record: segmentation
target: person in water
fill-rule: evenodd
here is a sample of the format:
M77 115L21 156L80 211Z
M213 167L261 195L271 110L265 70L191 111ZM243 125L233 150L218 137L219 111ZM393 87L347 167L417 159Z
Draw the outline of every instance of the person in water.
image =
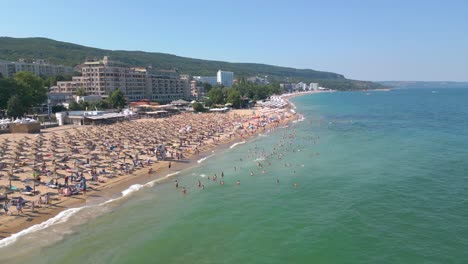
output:
M187 193L185 192L187 192L185 187L182 188L182 193L185 194Z
M179 184L177 180L175 180L175 187L178 188Z
M236 183L238 185L240 185L240 180L237 180Z

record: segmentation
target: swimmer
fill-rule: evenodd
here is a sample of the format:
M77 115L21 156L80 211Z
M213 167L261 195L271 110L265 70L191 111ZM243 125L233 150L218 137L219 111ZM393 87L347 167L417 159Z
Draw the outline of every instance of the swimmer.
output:
M294 183L294 188L297 188L298 186L298 184L296 183Z
M240 185L240 180L237 180L236 183L238 185Z
M250 175L251 176L255 175L254 174L251 170Z

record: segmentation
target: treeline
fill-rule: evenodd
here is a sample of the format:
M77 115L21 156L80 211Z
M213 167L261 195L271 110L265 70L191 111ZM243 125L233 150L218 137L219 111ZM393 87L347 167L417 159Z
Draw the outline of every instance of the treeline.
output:
M279 84L272 84L264 85L256 84L245 81L245 79L241 79L238 84L233 86L229 88L224 88L220 86L211 87L208 85L204 87L208 90L207 96L209 97L205 101L205 105L209 107L216 105L221 105L230 104L234 108L241 108L246 107L249 101L252 100L254 101L266 99L270 96L274 94L278 94L282 92Z
M17 72L13 78L4 78L0 76L0 109L4 110L6 115L10 117L21 117L30 110L33 106L43 104L47 99L47 90L44 79L29 72Z

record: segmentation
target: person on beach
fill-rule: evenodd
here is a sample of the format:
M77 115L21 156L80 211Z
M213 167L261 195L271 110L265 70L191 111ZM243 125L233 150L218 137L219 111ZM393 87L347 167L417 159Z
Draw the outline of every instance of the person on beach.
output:
M9 203L7 199L6 198L3 204L3 210L4 210L6 215L10 215L9 208Z
M22 197L19 197L17 201L16 207L17 209L17 214L19 214L17 215L24 214L23 209L22 211L23 205L23 201Z
M170 170L171 168L171 162L169 162L168 167Z

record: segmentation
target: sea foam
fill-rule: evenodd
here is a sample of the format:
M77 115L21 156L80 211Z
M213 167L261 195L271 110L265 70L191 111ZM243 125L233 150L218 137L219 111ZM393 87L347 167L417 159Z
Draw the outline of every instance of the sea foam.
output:
M67 209L61 212L54 217L47 220L39 224L34 225L10 236L1 240L0 241L0 248L5 247L17 241L18 238L22 237L31 233L45 229L53 225L63 223L67 221L72 216L83 209L87 208L96 207L102 206L121 199L141 189L146 186L153 186L155 182L161 181L172 176L176 175L180 173L179 171L172 173L166 175L166 176L147 183L145 185L137 184L132 185L128 188L121 192L123 194L116 198L110 199L106 201L99 204Z
M239 145L244 144L247 142L245 141L240 141L242 142L238 142L231 145L230 148L231 149Z
M198 160L197 163L199 163L199 164L203 162L207 159L215 155L216 154L212 154L210 155L205 157Z
M17 241L17 239L31 233L42 230L50 226L57 224L62 223L66 221L72 216L81 210L89 206L83 206L85 207L71 208L61 212L54 217L47 220L39 224L34 225L10 236L1 240L0 241L0 248L7 246Z

